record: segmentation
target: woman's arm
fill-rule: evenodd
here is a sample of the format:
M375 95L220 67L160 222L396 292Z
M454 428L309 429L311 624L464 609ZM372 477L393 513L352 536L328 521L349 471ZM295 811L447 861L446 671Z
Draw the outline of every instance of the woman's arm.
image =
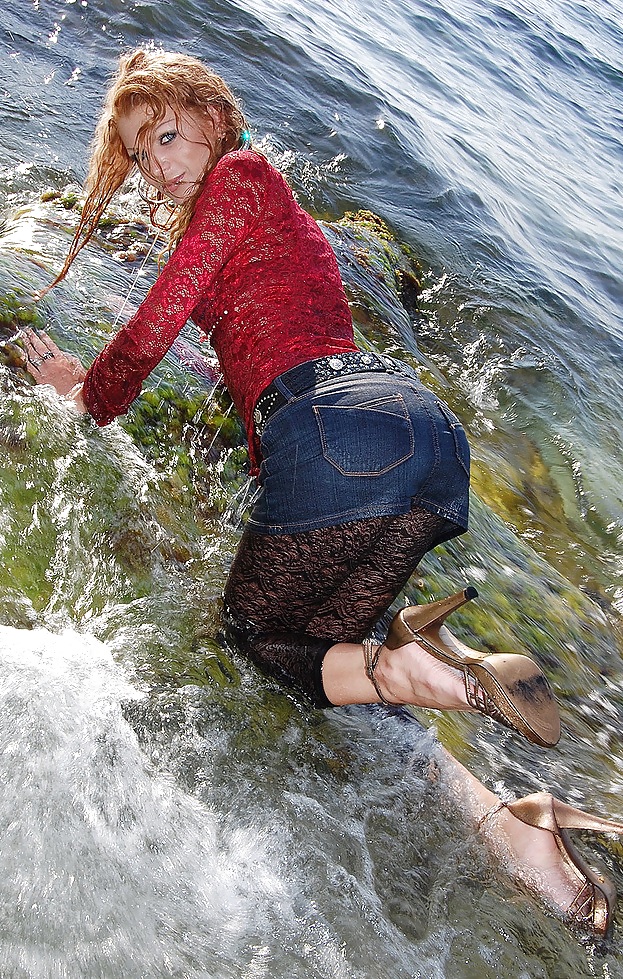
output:
M262 215L268 163L255 153L226 155L209 175L190 224L178 246L136 313L97 357L85 377L83 394L86 407L101 426L124 412L140 392L142 383L167 352L197 305L208 293L220 271Z

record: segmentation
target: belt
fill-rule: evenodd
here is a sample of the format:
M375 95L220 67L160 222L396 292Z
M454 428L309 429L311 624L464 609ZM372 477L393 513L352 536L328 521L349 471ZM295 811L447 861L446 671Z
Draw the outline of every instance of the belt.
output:
M304 393L320 383L351 374L367 372L386 372L400 370L399 362L367 352L350 351L306 362L296 366L283 373L266 387L258 399L253 414L253 419L258 436L261 436L270 417L293 398Z

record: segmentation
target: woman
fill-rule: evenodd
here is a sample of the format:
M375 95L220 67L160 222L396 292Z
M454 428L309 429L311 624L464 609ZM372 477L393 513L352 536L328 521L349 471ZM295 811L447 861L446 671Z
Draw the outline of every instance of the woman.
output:
M477 595L470 587L444 601L400 611L381 645L369 636L428 550L467 529L469 453L463 429L454 415L403 364L356 349L349 309L334 255L316 223L298 206L279 172L249 146L244 118L225 83L194 58L138 49L122 59L97 128L82 217L65 264L54 284L62 279L116 191L137 166L152 195L153 213L170 208L173 254L138 311L86 371L45 337L30 335L26 343L30 368L37 381L52 384L103 425L127 410L190 316L213 345L230 393L246 427L252 470L261 486L225 587L225 621L243 651L264 669L305 693L318 706L364 703L409 704L437 709L477 710L517 730L537 745L554 746L560 734L558 711L549 686L537 665L525 655L482 654L457 641L443 624L449 613ZM516 866L516 874L577 924L603 935L609 926L614 898L611 885L591 872L573 848L565 829L578 826L623 832L623 827L579 813L543 793L506 806L448 755L447 764L465 804Z

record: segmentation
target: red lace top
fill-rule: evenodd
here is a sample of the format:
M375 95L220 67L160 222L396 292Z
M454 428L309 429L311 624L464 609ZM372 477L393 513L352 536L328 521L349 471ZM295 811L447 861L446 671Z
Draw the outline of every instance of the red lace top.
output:
M101 426L126 411L141 389L141 384L166 353L190 316L211 341L231 396L247 430L253 472L257 472L258 448L253 432L252 413L260 393L277 375L302 362L338 352L355 350L351 317L334 254L316 222L300 208L282 176L260 154L246 150L226 154L209 174L187 231L135 315L96 358L84 379L83 396L89 412Z

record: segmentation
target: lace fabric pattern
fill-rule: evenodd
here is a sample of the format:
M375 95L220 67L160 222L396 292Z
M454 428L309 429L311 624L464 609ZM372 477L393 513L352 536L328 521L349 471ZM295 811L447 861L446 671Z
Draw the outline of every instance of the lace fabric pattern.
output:
M425 553L447 537L451 524L443 517L418 507L408 513L370 518L294 534L273 536L245 531L231 569L225 592L225 619L234 640L244 654L266 672L309 696L319 707L328 705L321 683L321 661L328 648L338 642L359 642L373 630L407 583Z
M138 310L94 361L84 381L84 401L98 424L103 425L125 411L140 392L143 381L164 356L191 315L215 349L226 385L249 434L253 469L257 466L258 447L253 436L252 413L259 395L275 377L301 362L355 349L350 312L333 251L316 222L297 204L283 177L259 154L248 149L226 154L208 176L187 231Z

